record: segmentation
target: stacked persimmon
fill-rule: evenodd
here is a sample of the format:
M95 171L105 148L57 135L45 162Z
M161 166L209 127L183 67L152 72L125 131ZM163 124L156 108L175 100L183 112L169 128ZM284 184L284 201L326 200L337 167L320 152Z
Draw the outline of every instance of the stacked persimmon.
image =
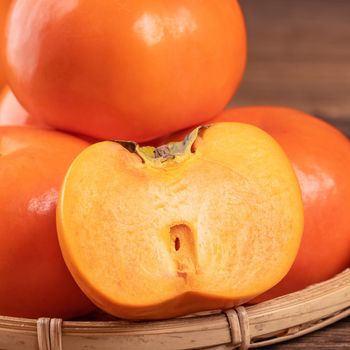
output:
M323 122L294 110L270 107L250 107L222 111L235 92L243 75L246 59L246 35L243 17L237 1L156 0L92 1L20 0L13 3L7 18L6 42L1 57L0 82L4 89L0 103L0 314L27 317L75 317L89 312L97 306L113 315L129 319L161 319L204 310L229 308L251 300L255 302L293 291L330 277L349 265L350 231L346 221L350 200L350 147L348 139ZM0 13L6 13L10 1L2 1ZM129 140L100 142L90 145L93 139ZM135 142L152 143L158 147L141 146Z

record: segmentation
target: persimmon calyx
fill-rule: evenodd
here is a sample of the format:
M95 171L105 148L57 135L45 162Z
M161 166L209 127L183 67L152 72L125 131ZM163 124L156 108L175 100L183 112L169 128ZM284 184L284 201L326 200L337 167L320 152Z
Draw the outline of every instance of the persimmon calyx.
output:
M142 159L143 163L147 163L155 167L160 166L164 163L170 161L180 162L186 159L193 153L195 153L194 145L197 140L200 136L201 132L210 127L210 125L206 125L204 126L199 126L186 136L184 140L179 142L171 142L167 144L156 147L150 146L141 146L135 142L129 141L122 141L114 140L130 152L138 155Z

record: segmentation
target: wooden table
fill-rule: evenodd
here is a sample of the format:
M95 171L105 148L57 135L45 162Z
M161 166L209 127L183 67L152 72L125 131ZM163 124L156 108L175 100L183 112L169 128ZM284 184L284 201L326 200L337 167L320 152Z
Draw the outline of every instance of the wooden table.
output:
M313 112L322 113L337 118L349 118L350 114L350 0L240 0L248 22L249 46L249 59L248 68L240 90L235 99L235 104L283 104Z
M330 118L332 122L350 136L350 0L240 0L248 23L249 45L249 60L246 74L240 89L230 105L283 105L301 109L308 112ZM350 319L346 319L330 327L287 343L270 347L271 350L318 349L329 350L350 349Z
M333 325L311 334L297 339L292 341L269 347L268 350L311 350L315 349L326 350L331 350L350 349L350 317Z

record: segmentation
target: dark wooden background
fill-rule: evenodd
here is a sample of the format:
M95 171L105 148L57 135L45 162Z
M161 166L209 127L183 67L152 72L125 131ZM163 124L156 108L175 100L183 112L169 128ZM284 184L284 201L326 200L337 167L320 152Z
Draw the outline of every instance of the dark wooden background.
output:
M307 112L328 118L338 127L349 135L350 131L350 0L240 0L247 20L249 40L249 59L246 74L240 89L230 105L283 105L301 109ZM350 349L350 318L327 328L296 340L268 348L272 350L320 349L327 350Z
M350 119L350 0L240 0L247 20L249 40L249 59L246 74L240 89L231 104L241 105L262 104L284 105L293 107L317 114L325 115L341 120Z

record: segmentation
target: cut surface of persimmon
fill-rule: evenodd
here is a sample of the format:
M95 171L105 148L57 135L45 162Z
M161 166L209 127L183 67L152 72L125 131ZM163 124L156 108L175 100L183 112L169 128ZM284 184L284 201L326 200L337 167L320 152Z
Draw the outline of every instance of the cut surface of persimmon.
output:
M237 123L221 123L197 129L182 142L156 147L140 147L135 143L106 141L90 146L75 159L66 176L60 195L57 211L57 220L59 239L64 258L75 280L88 297L102 309L116 316L129 319L162 319L210 309L225 309L244 302L265 291L280 281L288 271L294 260L299 246L303 225L303 211L300 190L290 163L280 146L267 134L256 127Z

